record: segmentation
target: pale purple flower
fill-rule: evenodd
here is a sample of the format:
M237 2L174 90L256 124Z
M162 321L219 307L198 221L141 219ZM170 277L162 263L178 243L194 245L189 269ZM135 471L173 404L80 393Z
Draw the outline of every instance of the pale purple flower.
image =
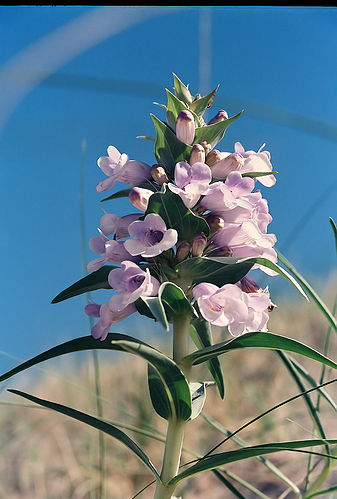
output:
M103 192L113 187L116 181L128 183L133 186L151 178L150 166L144 163L133 160L130 160L126 154L122 154L113 146L109 146L107 150L109 156L100 157L97 162L99 167L108 178L98 184L96 188L97 192Z
M133 206L141 211L145 212L148 206L149 199L153 193L154 192L150 190L145 188L137 187L135 187L130 190L129 195L129 200Z
M100 220L100 228L103 233L107 236L114 234L117 241L129 237L128 228L131 223L139 219L139 214L132 214L126 215L121 217L114 214L105 213Z
M109 302L110 309L114 312L120 312L135 301L142 296L157 296L160 284L156 278L152 277L148 268L145 272L135 264L129 261L123 261L120 268L112 270L109 274L108 279L110 286L119 292L111 298Z
M219 288L216 285L208 283L201 283L193 288L193 297L197 300L198 306L203 317L212 324L219 326L228 326L233 323L243 324L247 321L248 315L248 308L244 300L244 294L238 286L234 284L226 284Z
M141 255L144 257L153 257L175 246L178 239L178 235L176 229L167 229L164 220L157 214L151 213L145 216L144 221L136 221L130 224L129 228L129 232L131 239L126 240L124 244L127 251L132 255Z
M206 192L212 177L210 167L204 163L195 163L191 165L184 161L183 161L176 164L175 169L175 185L171 183L168 184L168 188L173 192L179 195L187 208L193 208L200 198L200 196Z
M141 258L132 256L125 248L123 242L115 240L111 240L99 229L100 236L95 236L90 239L89 244L90 249L95 253L101 255L100 257L89 262L87 266L87 270L91 272L99 270L103 266L108 262L112 264L120 264L124 260L128 259L132 261L136 261L138 262Z
M126 307L119 311L112 311L110 307L109 302L102 305L100 305L93 303L88 304L85 308L85 313L90 316L97 317L99 318L99 321L92 327L91 332L92 336L96 339L105 340L109 332L110 327L112 324L120 322L133 313L136 312L136 306L132 303L128 304Z
M212 174L213 178L224 179L228 176L230 172L235 171L241 170L244 164L244 158L240 154L236 153L220 153L222 158L211 167Z
M252 151L245 151L243 147L240 142L235 142L235 153L241 155L244 159L244 163L241 169L241 173L256 172L269 172L273 171L272 165L270 161L270 152L261 150L264 148L265 144L262 145L258 152ZM256 178L260 183L267 187L270 187L274 185L276 181L275 176L271 174L272 175L268 175Z
M248 316L245 324L234 322L228 326L228 330L233 336L237 336L243 333L251 331L267 331L267 324L269 317L268 311L275 306L270 299L268 287L263 290L255 283L255 284L259 289L252 292L243 292L243 299L248 308ZM238 285L242 290L242 283L238 283Z
M195 127L194 118L191 112L187 110L182 110L179 114L176 121L176 135L179 140L184 143L190 145L193 143L195 132Z

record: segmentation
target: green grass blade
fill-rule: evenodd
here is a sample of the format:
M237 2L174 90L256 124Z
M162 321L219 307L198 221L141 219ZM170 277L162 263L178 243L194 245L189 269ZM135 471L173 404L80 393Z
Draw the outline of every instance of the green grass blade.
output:
M335 369L337 369L337 364L315 350L295 340L268 332L250 332L227 342L219 343L201 350L198 350L190 354L183 359L184 363L189 364L196 365L218 356L232 350L244 348L257 348L277 350L284 350L293 352L310 358Z
M256 497L260 497L262 499L271 499L271 498L260 491L251 484L234 473L227 470L221 469L221 473L219 470L213 470L213 474L217 472L221 474L221 476L226 476L230 478L244 487L251 491Z
M329 221L333 231L335 243L336 252L337 250L337 228L336 224L332 218L330 216Z
M190 477L203 471L208 471L226 464L250 458L281 451L297 451L311 453L326 456L326 454L302 450L303 448L321 445L325 443L333 445L333 444L337 444L337 440L321 440L314 439L308 440L269 443L231 451L224 452L206 457L202 459L194 465L180 473L169 482L170 485L174 485L182 480ZM332 456L330 457L337 460L337 457Z
M336 333L337 331L337 322L335 318L328 308L322 300L309 284L295 269L278 250L278 257L281 262L296 279L301 285L310 298L311 298L326 318L331 326Z
M299 488L286 476L282 473L280 469L275 466L272 462L265 458L261 456L257 456L256 458L284 483L293 490L296 495L300 494ZM220 423L204 413L202 413L202 416L206 422L222 433L227 436L238 445L241 447L245 447L247 446L246 442L232 434L229 430L224 427Z
M245 499L245 498L240 492L224 475L224 474L217 470L213 470L213 472L217 478L221 481L226 488L231 491L234 496L240 499Z
M337 491L337 485L335 486L333 486L327 489L321 490L314 493L306 496L306 499L312 499L312 498L324 495L324 496L329 494L332 492L333 492ZM331 497L333 497L332 495Z
M129 448L151 472L155 476L158 481L160 479L158 472L148 457L136 443L122 431L112 425L94 417L82 412L64 405L42 399L18 390L10 389L8 391L27 399L40 405L56 411L77 420L106 433L115 438Z

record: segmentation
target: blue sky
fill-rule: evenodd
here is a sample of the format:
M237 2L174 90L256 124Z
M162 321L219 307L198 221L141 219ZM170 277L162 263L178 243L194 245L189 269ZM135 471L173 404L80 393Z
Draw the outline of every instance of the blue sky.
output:
M57 305L50 305L50 301L58 292L83 276L79 206L80 196L81 142L86 139L85 176L85 211L87 239L95 234L102 208L95 186L103 177L95 163L110 144L131 157L152 164L154 160L152 142L136 139L136 135L154 135L150 113L163 117L162 111L153 101L165 103L165 87L173 88L172 71L189 84L193 93L210 90L220 83L213 114L223 107L231 116L244 108L243 116L232 125L219 147L230 152L238 139L246 148L256 150L266 141L279 180L273 188L263 190L274 219L270 227L287 257L307 278L321 286L335 267L335 253L328 217L336 218L336 176L337 8L263 7L143 7L60 7L1 7L0 98L1 183L2 225L1 252L3 267L2 319L3 333L0 338L0 350L25 358L57 343L87 333L87 324L83 315L83 298L79 297ZM130 209L127 202L116 201L104 206L108 211L123 215ZM134 318L130 318L116 330L124 332L134 325ZM2 357L3 370L13 362ZM278 294L279 280L269 285ZM144 332L150 323L145 319L140 324ZM282 286L283 293L290 288Z

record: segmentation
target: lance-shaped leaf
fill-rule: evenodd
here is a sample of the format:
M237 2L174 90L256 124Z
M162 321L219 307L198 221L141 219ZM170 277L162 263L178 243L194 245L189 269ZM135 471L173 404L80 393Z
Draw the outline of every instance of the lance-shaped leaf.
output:
M160 323L167 332L169 329L168 321L164 307L159 297L140 297L140 301L144 303L156 321ZM146 313L142 314L150 317L150 315Z
M169 320L178 315L184 315L188 314L192 316L197 316L195 309L193 308L182 289L174 283L170 282L164 282L160 287L158 293L158 297L162 302Z
M111 270L117 268L116 266L112 266L104 266L98 270L86 276L73 284L64 290L60 293L53 299L51 303L54 304L65 300L75 296L95 290L100 289L112 289L108 282L108 276Z
M202 117L207 108L211 108L216 93L219 87L219 84L214 90L207 95L203 97L201 97L193 101L190 105L190 110L194 112L197 116Z
M167 392L156 370L148 363L148 384L151 401L154 409L158 415L167 420L171 417L171 406L170 401L168 397Z
M193 238L203 232L207 237L210 230L208 224L203 218L196 215L189 209L184 204L180 196L172 192L164 185L162 191L153 194L149 199L148 207L145 213L145 216L150 213L154 213L159 214L166 224L167 228L172 228L178 231L178 241L186 241L191 242Z
M256 178L279 173L276 171L271 171L269 172L247 172L242 174L243 179L245 177Z
M240 263L242 259L240 259L229 257L216 258L206 257L196 257L185 260L177 265L178 276L184 279L192 280L193 284L197 284L203 282L211 283L221 287L222 286L229 283L234 284L244 277L251 269L254 264L252 261L243 261Z
M211 470L229 463L263 455L274 453L281 451L295 451L305 448L328 444L337 444L337 439L321 440L316 439L314 440L307 440L271 443L248 447L241 449L214 454L201 459L194 465L180 473L171 480L168 485L174 485L183 480L201 472ZM306 451L313 454L324 455L325 454ZM330 457L336 460L337 458L331 455Z
M178 77L178 76L173 73L174 79L174 88L176 96L182 101L186 104L190 104L192 102L193 98L188 88Z
M223 354L236 349L247 348L258 348L276 350L284 350L299 354L326 365L337 370L337 364L315 350L295 340L269 332L248 332L239 337L233 339L226 342L219 343L209 347L193 352L184 358L184 363L195 365L199 364L219 355Z
M168 98L167 111L166 115L167 121L171 127L175 130L177 117L181 111L186 110L188 110L188 107L178 98L167 89L166 88L167 98Z
M95 339L90 335L74 339L58 345L49 349L38 355L24 362L0 376L0 382L6 380L14 375L42 362L66 354L80 351L101 349L106 350L114 350L121 351L121 348L117 345L110 342L114 340L120 340L133 341L143 345L145 343L130 336L117 333L109 333L106 339L102 341Z
M200 142L205 141L210 143L213 149L222 139L227 129L242 113L242 111L234 116L218 123L197 128L196 127L195 133L194 144L202 143Z
M168 176L172 179L174 176L174 169L177 162L188 160L191 152L191 146L185 144L178 139L175 134L167 125L151 114L152 119L156 130L156 139L154 151L158 164L164 167Z
M122 341L118 340L112 342L112 344L127 352L137 355L145 359L156 371L159 376L165 390L170 406L170 417L182 420L188 420L191 415L191 395L189 386L184 375L175 362L157 350L148 345L140 343L136 341Z
M200 349L213 345L212 333L210 324L207 321L198 319L192 319L190 330L190 334L196 346ZM218 388L220 395L222 399L224 398L225 390L223 377L221 365L218 358L216 357L207 361L207 366Z
M271 261L266 258L260 257L250 257L246 258L236 259L237 264L250 263L256 264L267 267L276 272L283 277L289 281L300 293L304 298L308 300L308 298L305 292L299 283L292 275L275 263ZM226 263L228 261L228 257L211 257L210 260L215 261L220 263L222 262Z
M76 420L80 421L105 433L113 437L118 440L131 450L151 472L157 480L161 479L155 467L148 457L138 445L129 437L125 433L109 423L103 421L92 416L67 406L36 397L34 396L18 390L10 389L8 391L31 401L44 407L51 409L68 416Z

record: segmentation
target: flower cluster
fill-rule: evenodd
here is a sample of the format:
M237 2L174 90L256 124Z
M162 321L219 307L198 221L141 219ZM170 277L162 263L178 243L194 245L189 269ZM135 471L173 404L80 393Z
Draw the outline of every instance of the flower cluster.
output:
M234 152L223 152L215 149L212 134L218 139L220 127L225 129L230 119L225 111L221 110L207 124L185 103L176 97L182 109L169 124L161 122L161 128L157 127L157 143L163 126L177 146L177 160L170 164L155 146L157 163L152 166L139 161L130 160L126 154L122 154L113 146L108 146L108 157L98 158L98 167L109 177L98 184L97 191L102 192L112 188L117 181L130 184L128 195L130 203L139 211L122 217L105 212L100 221L99 235L91 238L90 249L100 256L88 264L88 271L96 271L108 263L121 266L111 270L108 276L109 286L117 292L104 305L88 304L85 310L86 314L99 318L92 331L94 338L106 339L111 324L118 322L135 312L140 298L156 297L161 284L168 280L167 273L161 271L162 266L171 269L170 280L181 286L189 301L201 318L217 326L226 326L231 334L235 336L250 331L267 331L268 313L274 306L270 298L268 288L262 289L249 276L242 276L235 282L225 281L221 287L206 277L204 282L197 282L185 272L182 280L179 271L184 262L191 260L196 266L203 262L219 261L228 264L223 258L236 262L240 259L261 257L276 264L277 256L274 246L276 239L275 235L266 233L272 220L267 203L257 186L259 182L266 188L275 184L269 152L264 150L264 145L257 151L246 151L239 141L235 143ZM273 269L255 263L253 269L258 268L271 275L276 275ZM206 229L197 233L192 232L201 219ZM173 145L169 144L169 155L175 157Z

